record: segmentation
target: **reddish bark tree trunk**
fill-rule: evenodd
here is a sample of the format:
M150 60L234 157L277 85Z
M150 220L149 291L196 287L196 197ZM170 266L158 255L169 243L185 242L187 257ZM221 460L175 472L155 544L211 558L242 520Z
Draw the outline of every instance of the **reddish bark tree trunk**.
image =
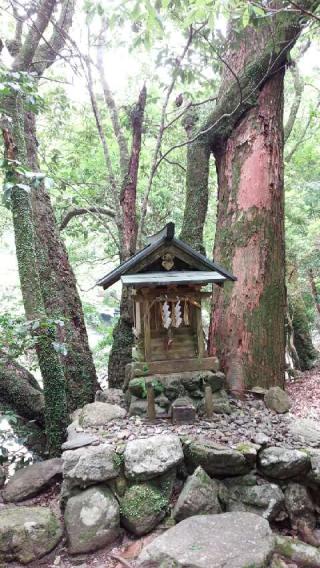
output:
M138 177L143 123L147 92L145 86L143 86L136 105L132 115L132 142L130 158L128 168L128 172L124 179L120 202L122 210L122 216L121 227L119 227L120 247L120 260L124 261L134 254L136 250L137 234L136 194ZM118 388L122 388L125 377L125 366L132 361L132 350L134 339L132 330L133 324L131 293L125 288L123 288L120 306L120 318L113 332L113 339L112 348L109 356L108 371L108 381L109 387Z
M230 269L239 280L214 292L209 344L210 354L216 353L226 374L228 383L232 391L240 393L246 388L258 384L266 387L284 384L284 367L285 339L284 326L286 299L284 269L285 271L283 200L283 85L284 71L280 70L265 83L260 92L257 105L243 116L221 149L215 149L219 191L219 199L214 255L215 260Z
M136 198L136 194L139 166L141 147L142 129L144 113L146 101L146 87L144 86L140 92L138 101L132 113L132 145L130 158L128 168L128 172L124 180L120 201L122 209L122 216L121 247L120 255L122 262L134 254L136 250L137 232Z

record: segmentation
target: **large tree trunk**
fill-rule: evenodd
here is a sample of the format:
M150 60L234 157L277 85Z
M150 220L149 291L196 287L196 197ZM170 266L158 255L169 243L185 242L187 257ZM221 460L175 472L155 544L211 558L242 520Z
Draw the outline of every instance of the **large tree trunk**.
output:
M2 129L5 147L5 158L8 164L6 174L6 182L12 183L11 196L11 207L12 211L16 250L21 288L25 311L27 318L38 322L36 330L37 340L36 348L44 386L46 435L47 433L48 450L51 455L59 455L61 446L64 439L67 420L64 374L59 357L53 345L56 340L56 327L53 323L48 321L42 295L37 265L36 250L30 195L27 190L25 178L17 170L17 163L21 167L27 167L27 153L24 134L24 104L20 95L15 93L3 100L6 115L9 119L6 125L2 123Z
M96 391L99 387L91 352L89 347L81 301L78 292L75 278L64 243L60 237L49 195L43 183L32 191L32 206L36 240L37 261L40 279L41 288L47 314L50 318L64 320L64 338L67 348L67 354L64 358L64 369L65 375L68 411L71 412L85 404L93 401ZM37 148L35 116L32 112L26 112L25 117L25 137L27 142L28 164L32 171L39 171Z
M44 399L42 391L31 373L0 351L0 402L8 405L13 408L21 416L29 420L34 420L43 426L44 422Z
M214 258L233 272L238 279L236 283L214 292L213 313L210 331L210 353L217 354L226 373L229 386L236 393L258 384L265 387L277 384L283 386L285 342L284 320L286 303L285 280L283 193L283 128L282 124L284 71L279 71L263 85L258 100L258 104L245 115L231 134L221 151L215 151L219 190L219 201L214 254Z
M134 338L132 330L133 326L132 309L132 302L128 288L123 288L120 306L120 316L113 332L113 342L109 357L108 372L108 386L114 388L122 388L125 380L125 366L132 361L132 349L134 341Z
M287 57L312 11L319 5L319 1L302 0L294 10L291 3L278 1L265 2L261 8L267 13L255 27L250 25L237 31L235 22L230 21L226 50L224 54L224 71L216 105L193 139L193 144L201 141L208 146L215 156L218 176L218 214L216 230L215 259L233 271L238 281L214 292L212 320L210 327L209 352L218 354L232 390L239 392L255 384L266 386L284 383L285 332L284 317L286 304L284 272L283 187L283 133L282 116L283 76ZM191 207L187 200L186 209ZM191 205L196 202L194 196Z

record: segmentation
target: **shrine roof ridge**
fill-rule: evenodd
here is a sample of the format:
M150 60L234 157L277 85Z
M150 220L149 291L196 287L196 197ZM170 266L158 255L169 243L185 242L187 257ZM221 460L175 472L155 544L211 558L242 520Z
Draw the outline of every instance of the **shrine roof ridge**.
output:
M170 222L160 231L148 238L148 244L134 255L97 281L96 285L101 286L105 289L112 285L120 279L122 275L135 268L145 259L159 248L166 243L187 254L192 259L196 261L201 266L202 270L207 270L216 271L228 280L233 281L237 279L235 276L215 262L210 260L183 241L175 237L175 227L174 223Z

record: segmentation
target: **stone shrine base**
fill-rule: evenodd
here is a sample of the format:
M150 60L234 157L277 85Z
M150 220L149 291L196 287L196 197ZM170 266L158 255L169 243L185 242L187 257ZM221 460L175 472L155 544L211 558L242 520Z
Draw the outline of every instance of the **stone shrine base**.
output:
M62 458L32 465L16 473L3 490L4 507L0 508L0 561L28 563L44 555L54 547L64 531L69 554L73 555L94 552L119 541L123 530L138 537L149 533L160 525L173 526L145 548L132 566L169 566L184 567L186 553L193 568L246 568L250 566L280 568L287 565L285 558L300 558L296 565L320 567L320 553L313 545L320 545L317 528L319 524L320 456L319 437L313 432L312 447L301 437L301 428L291 428L298 420L289 414L279 414L267 408L262 399L249 395L241 402L225 395L229 413L216 411L211 420L200 418L192 425L174 425L167 419L161 418L152 423L140 416L128 416L124 393L111 389L97 395L99 400L77 411L69 428ZM46 507L40 507L46 514L38 515L37 507L23 507L23 502L55 482L60 475L62 482L60 498L61 520ZM275 534L299 535L308 544ZM26 532L26 523L33 527L29 538ZM37 532L42 536L39 544L34 540ZM309 558L309 564L301 562L301 555ZM221 527L224 527L225 540L221 539ZM12 516L18 519L14 526L10 520Z

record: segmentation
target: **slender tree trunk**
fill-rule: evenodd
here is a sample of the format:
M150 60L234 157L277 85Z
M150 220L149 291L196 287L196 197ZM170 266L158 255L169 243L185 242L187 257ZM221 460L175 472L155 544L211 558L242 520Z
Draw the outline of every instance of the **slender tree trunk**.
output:
M128 172L124 179L120 200L122 211L121 244L120 259L125 260L134 254L136 250L137 233L136 195L138 176L141 147L143 119L146 102L146 87L144 86L140 92L138 101L132 112L132 143L131 154L128 167Z
M64 323L64 338L67 348L67 354L64 358L64 365L68 410L70 412L94 400L95 392L99 387L91 352L89 347L82 306L78 292L75 277L69 261L67 252L58 230L50 198L43 183L32 191L32 207L36 241L37 262L42 293L47 315L53 319L61 319ZM25 136L27 144L28 166L33 171L39 171L37 148L35 115L28 111L25 115Z
M144 85L139 95L138 101L132 113L132 144L127 176L125 177L120 200L122 211L122 222L119 228L120 246L120 260L124 261L134 254L136 250L137 232L136 193L141 149L142 131L147 92ZM109 387L113 387L122 388L125 377L125 366L132 361L132 350L134 339L132 331L133 324L132 303L130 291L126 288L123 288L120 305L120 317L118 322L113 331L113 342L111 351L109 356L108 373Z
M201 141L198 141L188 146L187 153L186 199L182 229L180 238L189 244L201 253L205 254L205 250L203 242L203 233L208 205L208 185L209 171L210 149L209 145Z
M289 297L289 309L292 321L293 333L293 341L299 360L299 367L302 371L310 369L319 354L313 346L310 330L310 324L308 320L306 306L300 291Z
M280 70L265 83L259 95L258 104L244 115L220 151L215 150L219 190L218 198L219 202L214 253L214 258L233 272L238 279L232 286L228 284L214 293L213 302L213 313L210 331L210 354L217 354L226 373L228 384L233 391L238 392L257 384L267 387L274 385L283 386L284 380L285 329L284 320L286 303L285 280L283 193L283 87L284 71Z
M10 118L6 127L2 124L2 129L5 146L5 158L8 162L6 174L6 180L14 184L11 191L11 205L15 238L16 252L22 293L25 311L28 319L38 321L37 333L37 353L44 385L45 409L45 418L48 450L51 455L59 455L62 441L63 442L67 420L64 374L60 359L54 347L54 342L56 338L56 327L52 322L48 322L41 290L37 264L35 238L32 216L30 194L26 189L26 181L17 170L17 164L27 167L27 153L24 134L24 107L22 97L18 94L11 94L3 103L6 115Z
M315 305L317 311L320 316L320 293L318 292L316 283L313 269L311 267L308 272L309 279L310 285L311 290Z

